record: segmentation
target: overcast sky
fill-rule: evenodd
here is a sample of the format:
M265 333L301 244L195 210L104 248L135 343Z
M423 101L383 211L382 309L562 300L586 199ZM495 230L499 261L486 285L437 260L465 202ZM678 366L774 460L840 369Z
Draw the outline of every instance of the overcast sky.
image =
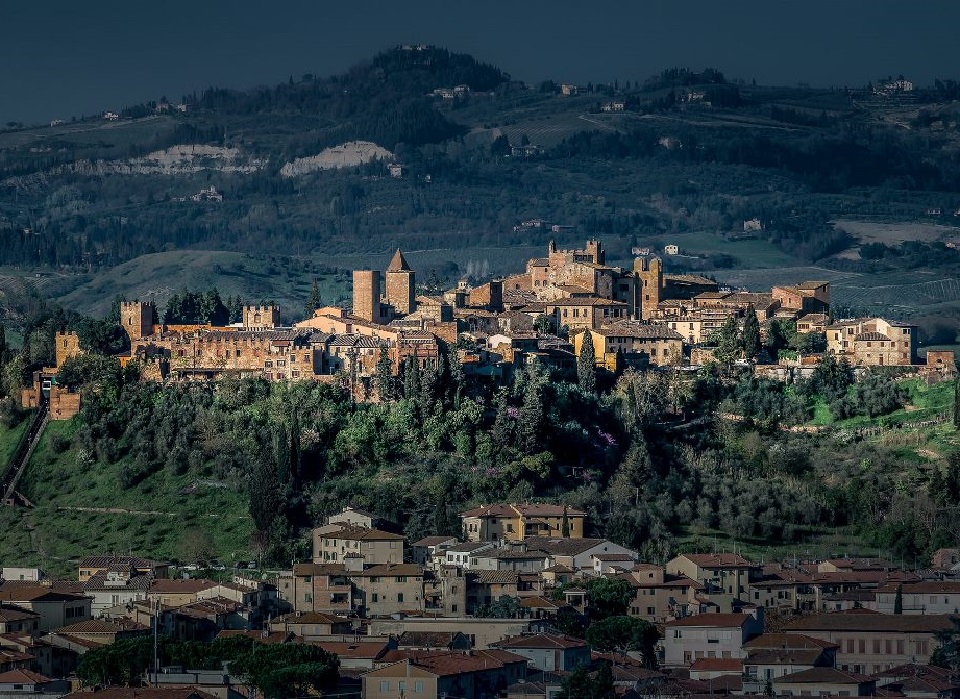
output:
M397 43L429 43L472 54L530 83L546 79L577 82L643 79L667 67L716 67L730 77L775 84L862 85L881 76L903 74L924 86L937 77L960 77L956 34L960 21L960 0L897 2L890 0L594 0L525 0L473 2L454 0L358 0L344 3L327 0L91 0L48 0L41 2L2 0L0 7L0 121L37 122L99 112L166 96L172 99L209 86L240 87L275 83L307 73L330 75Z

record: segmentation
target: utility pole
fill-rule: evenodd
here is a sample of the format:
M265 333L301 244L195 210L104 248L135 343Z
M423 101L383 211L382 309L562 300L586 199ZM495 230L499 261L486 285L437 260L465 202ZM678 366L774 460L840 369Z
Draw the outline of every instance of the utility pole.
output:
M159 618L160 608L160 599L155 600L154 619L153 652L153 683L154 687L158 687L158 633L160 617Z

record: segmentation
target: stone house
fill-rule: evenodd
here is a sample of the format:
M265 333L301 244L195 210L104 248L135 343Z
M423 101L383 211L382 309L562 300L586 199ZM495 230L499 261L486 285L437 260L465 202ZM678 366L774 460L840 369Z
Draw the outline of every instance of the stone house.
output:
M351 524L328 524L313 530L313 563L343 563L352 569L353 563L348 559L352 553L358 565L370 565L399 564L403 562L404 537L398 534Z
M425 608L424 591L425 570L420 566L409 564L385 564L371 566L362 571L349 572L348 576L354 587L354 604L357 612L366 617L379 617L388 616L406 611L421 611Z
M432 566L439 561L445 561L446 555L446 551L459 543L456 537L446 536L428 536L412 544L411 549L411 555L413 562L419 565Z
M679 364L683 357L684 336L664 324L629 320L624 320L604 324L599 328L590 331L595 357L596 365L613 372L627 366L641 368L648 366L659 366ZM578 358L583 350L583 343L586 333L581 332L573 336L574 352Z
M903 323L888 321L882 318L869 318L856 320L840 321L826 327L828 351L838 357L846 356L852 366L908 366L916 363L916 326Z
M722 554L682 554L666 563L666 572L673 575L684 575L705 585L707 594L718 593L736 596L746 594L750 579L757 567L738 554Z
M634 596L628 606L627 615L644 619L652 623L662 623L675 618L687 616L700 611L698 596L705 588L703 584L684 575L669 575L663 567L647 564L637 564L630 572L617 576L628 581L634 589Z
M295 611L306 613L321 613L331 615L349 614L354 608L353 587L344 564L296 564L293 569L292 599L290 601Z
M307 641L317 640L321 637L342 634L354 634L353 623L345 617L335 616L318 612L294 612L272 620L269 627L272 632L280 631L293 634Z
M152 560L134 556L122 556L108 555L106 556L89 556L82 558L78 564L78 581L85 582L99 573L104 572L118 566L130 569L133 574L149 575L154 578L164 579L169 577L169 563Z

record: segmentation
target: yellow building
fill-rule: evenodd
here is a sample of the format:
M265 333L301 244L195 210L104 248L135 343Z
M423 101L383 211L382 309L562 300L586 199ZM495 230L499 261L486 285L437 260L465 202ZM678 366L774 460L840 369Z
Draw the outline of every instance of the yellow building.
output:
M625 320L608 324L591 331L596 365L614 372L625 366L632 366L636 367L674 365L679 364L683 357L683 336L663 324ZM585 332L581 332L573 336L574 352L579 357L582 350Z
M496 504L479 506L461 514L464 530L470 541L492 541L496 540L523 541L530 537L560 538L564 536L564 520L566 519L569 532L567 538L576 539L583 539L586 512L567 506L544 504Z

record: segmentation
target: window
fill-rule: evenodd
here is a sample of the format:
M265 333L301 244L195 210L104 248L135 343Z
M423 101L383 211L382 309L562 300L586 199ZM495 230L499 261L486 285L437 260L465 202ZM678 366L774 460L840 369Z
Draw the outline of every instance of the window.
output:
M407 577L405 576L397 576L399 577L395 577L395 582L398 583L406 583L407 581Z
M423 681L419 680L417 680L416 682L415 680L414 691L416 693L422 693L424 688Z
M398 683L398 690L403 691L406 689L406 685L405 681L401 680Z
M403 603L404 599L404 597L403 593L398 593L397 596L397 602L399 603Z
M452 604L451 607L451 611L455 613L458 612L458 604Z
M374 603L378 603L379 599L379 597L378 593L372 593L371 596L371 602Z
M384 693L389 691L389 681L381 681L380 684L380 692Z
M312 593L305 593L304 596L304 602L311 603L312 603L313 599L313 597Z
M872 654L881 654L881 641L878 639L874 639L872 643Z
M286 363L286 361L281 359L277 359L279 360L276 360L276 366L279 367L284 367Z

